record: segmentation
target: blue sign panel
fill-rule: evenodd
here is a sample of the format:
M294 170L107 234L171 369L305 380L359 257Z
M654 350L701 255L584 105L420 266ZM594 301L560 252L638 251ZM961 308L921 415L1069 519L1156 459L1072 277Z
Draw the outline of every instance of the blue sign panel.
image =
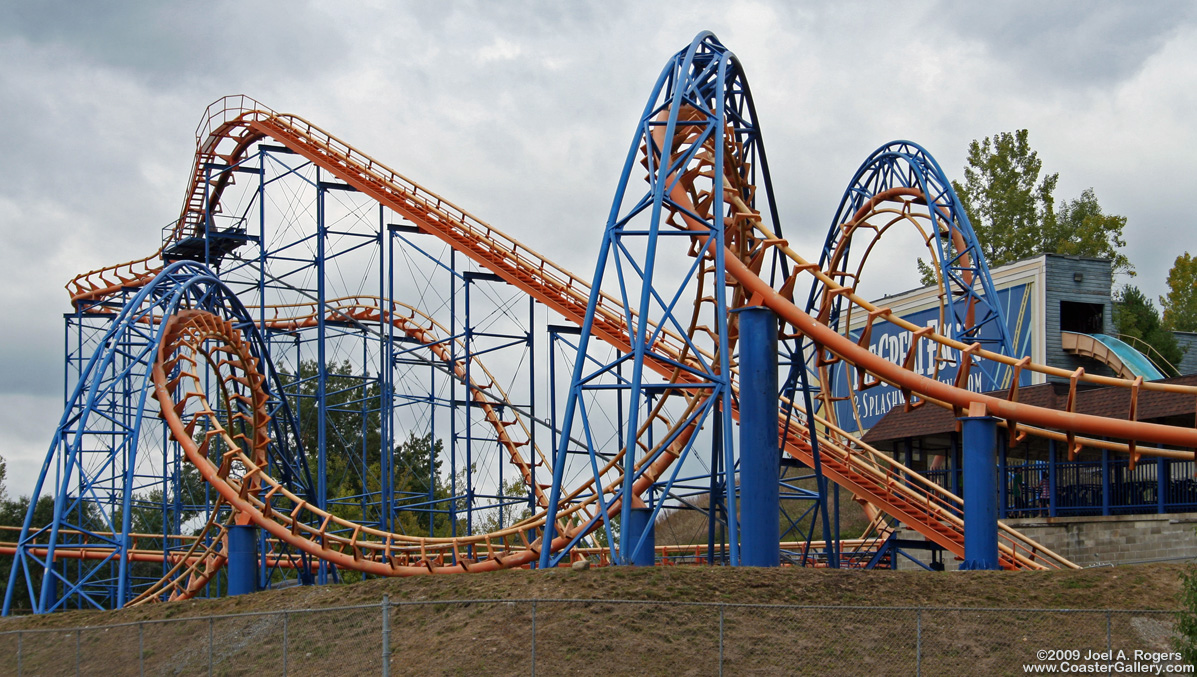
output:
M856 382L855 370L840 362L831 368L831 389L838 400L835 404L838 426L849 432L870 428L893 407L903 405L904 399L899 390L886 383L854 393ZM1009 334L1017 357L1029 356L1032 346L1032 284L1023 284L998 290L997 295L1007 321ZM914 359L913 370L920 375L954 384L959 366L959 351L949 350L932 341L922 340ZM890 322L878 321L873 325L868 348L874 354L895 364L904 364L913 339L912 333ZM1008 388L1012 370L1008 368L993 370L990 362L991 372L996 371L996 383L975 366L969 373L968 389L977 392ZM950 335L946 328L941 328L938 305L902 316L906 321L921 327L931 327L939 334ZM1020 385L1031 385L1031 374L1024 371L1020 377ZM859 329L851 335L859 341ZM983 331L982 338L990 338Z

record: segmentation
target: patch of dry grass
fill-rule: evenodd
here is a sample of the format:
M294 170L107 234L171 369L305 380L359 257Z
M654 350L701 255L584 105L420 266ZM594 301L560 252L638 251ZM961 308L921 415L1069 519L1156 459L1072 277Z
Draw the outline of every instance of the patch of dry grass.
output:
M295 674L377 674L380 663L381 598L426 604L397 607L393 614L393 656L405 674L526 673L530 664L532 605L518 600L537 599L537 668L555 674L594 674L596 664L609 667L599 672L621 672L620 664L640 674L708 674L716 660L719 607L614 603L618 600L836 606L830 610L742 607L725 608L725 657L733 671L785 674L794 665L775 662L804 644L807 663L830 675L856 647L855 669L891 671L867 646L890 646L892 660L907 661L914 611L851 609L855 606L960 608L924 617L926 647L949 673L969 665L1004 672L1000 657L1024 649L1020 627L1043 645L1045 633L1072 633L1105 624L1104 614L1077 614L1054 621L1042 614L1007 612L995 625L994 612L966 611L976 607L1083 609L1177 609L1182 565L1156 565L1063 572L993 572L847 571L705 567L609 568L542 572L521 570L482 574L370 580L350 585L293 588L231 598L170 603L110 612L78 612L0 619L0 631L87 628L79 634L82 674L137 674L138 627L111 627L145 620L140 639L149 675L206 670L209 631L216 674L275 674L282 661L283 621L280 614L206 621L209 615L288 610L287 633L289 669ZM74 672L75 632L25 634L24 674ZM1126 617L1119 620L1133 638L1167 622L1165 616ZM0 674L16 647L0 646ZM367 605L367 610L332 611L329 607ZM559 604L546 600L590 600ZM454 600L498 600L456 604Z

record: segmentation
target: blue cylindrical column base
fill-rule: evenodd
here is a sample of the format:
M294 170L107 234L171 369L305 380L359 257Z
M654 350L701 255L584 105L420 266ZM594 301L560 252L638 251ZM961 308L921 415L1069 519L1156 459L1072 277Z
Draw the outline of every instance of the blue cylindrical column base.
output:
M228 558L227 567L228 587L227 594L231 596L251 593L256 591L257 555L257 528L251 525L231 525L228 530Z
M772 311L763 307L751 307L739 310L740 422L740 561L743 566L776 567L780 565L779 445L778 411L777 318Z
M634 505L631 510L631 521L629 525L627 547L635 548L637 543L644 537L643 543L638 550L632 553L631 565L636 566L655 566L655 531L652 522L652 509L647 507L638 507Z
M989 416L962 417L964 528L964 540L965 558L959 569L974 570L1000 570L998 543L998 495L996 449L996 433L997 419Z

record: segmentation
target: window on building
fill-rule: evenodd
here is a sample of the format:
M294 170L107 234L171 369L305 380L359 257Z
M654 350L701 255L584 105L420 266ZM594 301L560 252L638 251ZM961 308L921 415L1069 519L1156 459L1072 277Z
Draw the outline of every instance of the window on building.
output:
M1099 303L1090 303L1067 301L1060 301L1060 330L1065 331L1083 333L1087 334L1100 333L1104 330L1104 305Z

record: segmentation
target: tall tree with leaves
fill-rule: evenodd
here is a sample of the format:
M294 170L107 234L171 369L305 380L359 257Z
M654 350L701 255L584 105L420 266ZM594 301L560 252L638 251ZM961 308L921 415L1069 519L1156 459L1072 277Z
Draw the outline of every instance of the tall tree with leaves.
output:
M449 510L452 493L449 485L441 475L443 448L442 440L434 440L431 434L419 436L409 431L407 439L396 444L393 455L393 485L396 499L399 505L423 505L419 510L398 510L395 516L395 526L400 532L411 535L448 536L453 532ZM459 520L458 531L464 533L464 520Z
M1092 188L1086 189L1078 198L1064 202L1056 212L1054 193L1058 180L1056 172L1041 178L1042 162L1029 144L1027 129L1003 133L970 142L964 184L953 181L952 185L980 243L988 265L994 267L1045 253L1107 258L1112 260L1114 272L1133 276L1135 272L1128 258L1120 251L1127 244L1122 237L1127 218L1103 212ZM933 269L920 259L918 265L923 284L933 284L936 280Z
M1028 144L1028 131L1023 129L1015 132L1004 132L970 143L964 185L953 181L953 187L968 216L990 266L997 266L1042 253L1043 233L1056 228L1053 197L1059 174L1051 174L1040 179L1042 162Z
M366 496L364 481L372 467L378 467L381 453L381 390L376 381L355 374L352 363L345 361L340 363L329 362L325 370L325 435L324 442L327 497L332 512L347 519L377 522L379 515L363 515L370 503ZM317 361L303 361L296 376L284 376L285 388L291 400L291 408L298 420L299 441L307 457L307 463L315 481L318 472L319 444L319 387Z
M328 364L326 370L325 465L329 511L350 521L380 524L385 520L375 509L381 492L382 460L382 394L376 381L354 374L353 364L346 362ZM443 442L428 434L419 436L410 431L404 440L399 434L390 455L391 485L399 507L393 518L393 527L406 534L446 536L453 531L448 509L451 493L447 478L442 477ZM300 365L299 374L288 382L287 389L299 421L299 438L314 476L318 469L318 373L316 361L305 361ZM419 505L416 509L404 510L402 505Z
M1197 331L1197 257L1193 257L1187 251L1176 258L1167 278L1168 294L1159 300L1163 308L1162 324L1167 330L1191 332Z
M1064 202L1053 222L1045 224L1043 235L1043 252L1111 259L1114 274L1135 275L1134 268L1125 254L1119 250L1127 245L1122 235L1127 219L1123 216L1103 213L1092 188L1088 188L1076 199Z
M1175 375L1175 369L1169 370L1169 365L1177 365L1184 356L1172 333L1162 327L1158 312L1148 298L1136 286L1126 285L1115 294L1114 303L1114 321L1119 334L1130 339L1138 339L1147 344L1155 351L1152 355L1150 350L1144 352L1169 376ZM1159 356L1169 364L1159 364Z
M30 499L27 495L15 499L0 501L0 526L20 528L23 524L29 507ZM34 514L32 524L38 526L49 524L53 520L54 510L54 500L52 496L43 495L38 500ZM24 611L33 608L29 593L29 586L21 579L13 591L12 609ZM0 596L5 593L14 559L12 556L0 556ZM30 566L29 575L35 588L40 588L43 572L39 567ZM6 537L14 541L18 539L12 531L6 530Z

